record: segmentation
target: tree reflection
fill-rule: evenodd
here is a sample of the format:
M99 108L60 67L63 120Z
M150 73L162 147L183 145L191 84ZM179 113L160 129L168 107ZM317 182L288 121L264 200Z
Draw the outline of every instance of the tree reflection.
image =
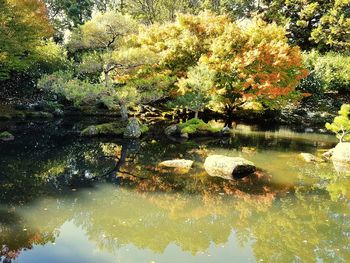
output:
M93 192L82 191L71 198L43 201L35 207L21 208L19 212L25 220L21 223L9 224L8 234L2 235L2 243L11 244L14 248L23 247L31 247L31 244L54 242L55 237L59 235L57 231L64 222L71 221L84 230L89 239L94 242L100 249L116 253L120 247L131 244L141 249L149 249L157 253L163 253L169 244L175 244L185 251L189 251L194 255L207 250L211 244L220 245L226 244L232 232L243 247L253 240L252 248L257 260L262 259L268 262L291 262L295 261L312 262L319 260L326 262L345 262L350 258L348 238L350 234L350 220L347 202L333 201L325 195L306 195L298 193L272 199L268 194L260 195L251 195L243 192L235 196L212 194L191 194L159 192L141 192L135 189L119 188L104 185ZM28 226L27 234L23 234L23 224ZM46 221L38 221L45 214ZM17 235L24 241L19 242Z
M345 178L334 178L334 172L327 166L303 165L299 172L299 184L291 185L276 184L265 171L259 171L254 176L238 181L228 181L207 176L202 166L205 155L216 142L210 141L189 141L176 144L160 141L145 141L109 141L94 140L84 143L73 140L60 144L54 144L47 149L42 144L39 152L31 156L29 149L16 156L10 152L6 160L10 160L1 172L0 180L1 186L0 200L8 205L0 213L0 245L6 244L14 256L36 244L44 244L55 241L63 224L68 221L82 228L89 239L101 249L116 253L120 247L131 244L141 249L147 248L157 253L163 253L169 244L175 244L183 250L195 254L207 251L210 246L228 244L230 236L234 236L241 246L250 245L257 260L268 262L346 262L350 260L349 247L350 226L349 199L349 180ZM257 148L286 146L298 149L299 145L284 141L255 138L251 141L235 137L229 142L221 142L230 150L254 144ZM195 165L189 174L179 174L156 166L160 161L172 158L187 158L195 161ZM60 190L90 186L65 195L44 197L51 190L50 186ZM284 164L276 164L280 172L288 172ZM113 184L91 182L104 181L108 177ZM321 175L321 171L325 172L319 178L311 177L317 174ZM37 202L30 202L35 197L41 197ZM29 176L22 176L26 170Z

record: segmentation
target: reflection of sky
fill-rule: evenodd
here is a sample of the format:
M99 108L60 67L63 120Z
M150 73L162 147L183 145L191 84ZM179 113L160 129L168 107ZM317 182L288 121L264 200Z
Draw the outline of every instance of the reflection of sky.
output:
M229 240L226 244L216 245L212 244L207 251L193 255L188 252L183 252L176 244L170 244L165 250L163 254L156 254L148 249L140 249L132 245L129 245L118 248L113 254L98 250L93 241L88 240L83 230L77 227L71 222L67 222L60 228L60 235L56 240L55 244L49 243L43 246L41 245L34 246L32 250L23 251L15 262L28 263L38 263L42 262L57 263L95 263L99 262L108 263L115 263L119 262L123 263L140 262L148 263L153 262L180 263L195 262L207 263L216 262L233 262L237 263L242 262L255 262L254 256L250 247L251 241L244 247L240 247L233 232L230 236Z

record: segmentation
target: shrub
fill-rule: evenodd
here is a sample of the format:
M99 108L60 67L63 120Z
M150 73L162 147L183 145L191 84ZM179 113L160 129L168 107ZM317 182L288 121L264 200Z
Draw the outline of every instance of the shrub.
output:
M102 84L92 84L86 81L83 81L73 77L71 73L67 72L60 71L50 75L45 75L39 80L38 85L39 88L45 91L54 93L63 97L70 101L74 102L74 104L78 106L92 102L95 102L99 99L103 101L103 95L106 89Z
M221 130L210 126L210 124L205 123L203 120L195 118L191 119L186 122L179 125L182 134L183 133L193 134L197 132L204 131L202 132L216 133L220 131Z
M350 141L350 118L349 120L350 112L350 104L346 104L342 105L338 116L334 118L333 123L326 123L325 127L329 130L335 133L340 142L346 141Z
M304 63L308 68L310 72L309 76L303 80L298 88L306 92L314 93L321 92L338 92L342 93L345 92L350 91L350 58L349 54L345 53L344 54L340 53L330 52L322 55L315 51L304 54Z

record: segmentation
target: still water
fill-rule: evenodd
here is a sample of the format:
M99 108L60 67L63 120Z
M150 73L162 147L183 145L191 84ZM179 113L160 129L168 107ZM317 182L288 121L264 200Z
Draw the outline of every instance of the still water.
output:
M230 138L203 139L184 141L172 141L155 133L139 141L127 141L110 138L100 139L83 139L74 132L77 127L42 124L39 128L21 127L13 128L16 138L13 142L0 143L0 245L4 245L1 262L51 262L85 262L303 262L350 262L350 177L337 173L331 163L309 164L298 158L299 152L319 153L336 145L333 136L294 132L287 129L261 130L246 126L238 126L236 132ZM230 182L207 176L202 165L207 154L215 154L243 157L254 162L260 170L256 177ZM188 174L179 174L174 171L161 169L156 165L161 161L173 158L187 158L195 161L194 167Z

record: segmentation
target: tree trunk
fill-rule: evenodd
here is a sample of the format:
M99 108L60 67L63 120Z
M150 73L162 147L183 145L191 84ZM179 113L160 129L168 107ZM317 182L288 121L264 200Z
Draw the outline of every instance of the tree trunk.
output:
M120 107L121 119L124 121L128 120L128 111L126 106L125 103L120 103Z
M234 113L234 108L228 105L226 105L225 108L226 115L225 126L226 126L231 129L232 127L232 125L234 117L233 111Z
M105 87L108 87L109 83L109 72L108 71L104 71L105 81Z
M198 119L198 117L199 111L197 110L196 109L194 118Z
M124 13L124 1L122 0L120 2L120 11L123 15Z

